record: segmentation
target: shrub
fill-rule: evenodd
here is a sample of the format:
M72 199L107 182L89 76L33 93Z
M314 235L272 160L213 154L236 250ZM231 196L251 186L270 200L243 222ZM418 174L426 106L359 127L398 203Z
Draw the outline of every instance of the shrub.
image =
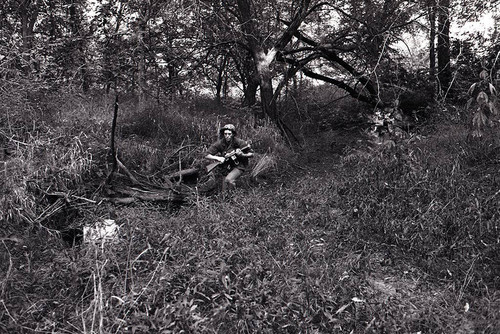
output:
M41 222L48 223L50 215L55 215L57 210L45 212L53 203L47 201L47 194L57 192L76 195L84 195L95 190L85 184L98 174L104 175L106 143L109 139L105 118L101 113L102 101L97 102L83 98L71 92L46 93L45 88L37 86L35 82L24 85L6 85L0 108L1 121L0 132L0 141L3 153L2 158L3 170L6 176L0 181L3 190L0 207L2 221L11 231L18 224L35 228Z
M119 120L121 131L121 138L118 143L120 155L126 165L139 172L149 174L170 169L186 168L196 167L201 169L205 149L213 142L218 139L218 131L225 123L232 123L236 125L239 137L250 141L254 150L258 153L255 158L251 159L252 167L258 165L254 174L262 176L265 172L272 172L276 170L277 165L282 164L294 155L287 147L278 131L271 123L265 122L258 127L254 127L252 115L244 113L248 110L230 110L226 108L226 114L206 114L188 111L191 106L174 103L165 105L162 109L158 106L149 106L143 112L129 109L122 111L123 116ZM192 104L197 104L196 100L192 100ZM149 156L145 161L144 156ZM178 150L183 147L187 149Z
M469 89L468 94L470 97L467 103L467 109L471 111L472 115L472 135L475 137L481 137L484 133L484 129L488 127L492 127L498 113L497 102L497 94L496 89L490 80L488 71L484 68L479 75L481 80L471 85Z

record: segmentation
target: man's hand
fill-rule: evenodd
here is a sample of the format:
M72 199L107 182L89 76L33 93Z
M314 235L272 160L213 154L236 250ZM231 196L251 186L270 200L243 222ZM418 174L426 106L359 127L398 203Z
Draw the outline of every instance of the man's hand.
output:
M217 157L217 160L222 163L224 163L226 159L225 157Z
M243 154L242 150L239 148L238 147L235 151L235 154L238 156L242 156Z

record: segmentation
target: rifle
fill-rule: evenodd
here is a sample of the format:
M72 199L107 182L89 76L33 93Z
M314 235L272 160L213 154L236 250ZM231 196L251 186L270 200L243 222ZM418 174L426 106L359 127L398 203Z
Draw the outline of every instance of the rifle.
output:
M207 172L209 173L215 168L220 165L222 165L227 164L227 163L232 161L233 165L237 165L240 163L237 161L236 150L233 150L225 155L225 159L223 163L218 161L210 164L206 166ZM249 144L239 149L242 151L247 150L250 148L250 144ZM229 163L228 168L230 165Z

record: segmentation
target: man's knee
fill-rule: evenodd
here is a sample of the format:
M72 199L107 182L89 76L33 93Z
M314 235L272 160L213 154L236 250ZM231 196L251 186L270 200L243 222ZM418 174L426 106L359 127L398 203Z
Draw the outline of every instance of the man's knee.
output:
M224 180L225 183L228 184L232 185L233 187L236 183L236 179L232 178L233 177L226 176Z

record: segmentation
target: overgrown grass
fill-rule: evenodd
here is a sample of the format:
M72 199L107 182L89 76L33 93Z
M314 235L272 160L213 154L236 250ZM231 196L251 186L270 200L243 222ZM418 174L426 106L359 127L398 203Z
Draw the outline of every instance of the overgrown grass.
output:
M499 207L497 202L499 179L494 171L498 162L498 149L493 146L469 142L466 133L457 128L448 128L446 132L439 132L428 138L418 138L388 149L384 147L369 154L354 154L344 159L346 173L340 184L340 192L345 199L346 207L356 207L359 218L353 221L353 227L366 232L369 237L415 255L415 259L427 270L442 279L462 282L458 289L463 290L469 288L483 292L486 286L495 290L500 287L495 268L500 267L496 254L499 246Z
M28 128L29 119L3 126L2 144L9 145L10 155L4 158L6 192L2 200L3 230L0 245L0 331L19 333L372 333L496 333L500 328L500 307L498 250L500 245L497 165L499 157L494 141L470 142L460 125L442 126L428 135L397 141L395 145L372 145L347 151L326 173L300 169L293 173L284 166L294 156L283 144L274 128L266 125L254 128L252 120L234 110L209 114L202 118L186 111L194 105L151 106L141 113L124 99L120 106L118 142L121 158L132 171L148 174L178 163L185 167L195 165L203 150L215 137L219 123L236 122L243 138L256 140L255 148L273 169L266 170L273 183L241 187L230 197L193 195L185 206L174 212L146 203L120 207L101 201L92 180L102 181L109 170L106 157L112 108L110 99L89 100L70 95L63 109L54 104L44 112L59 115ZM60 225L91 223L112 216L120 226L120 237L113 242L70 246L61 240ZM81 200L71 195L97 200L56 216L48 216L52 207ZM51 204L45 194L56 192L68 195ZM310 155L314 150L300 153Z
M43 201L44 194L61 191L66 192L74 191L91 178L95 165L95 158L100 155L105 146L102 142L96 141L94 128L77 123L65 118L65 122L57 121L51 119L36 100L34 101L22 95L13 95L8 97L21 100L9 106L3 104L2 111L0 134L2 149L2 166L4 176L1 182L3 193L0 204L1 220L7 230L3 233L14 232L17 228L11 223L20 224L37 225L44 217L47 212L42 212L41 204L48 204ZM16 88L11 92L17 92Z
M356 229L351 212L342 212L343 195L338 195L336 181L324 179L320 184L317 176L308 176L299 181L277 184L270 188L236 192L231 199L223 201L219 198L199 198L190 206L171 216L150 207L133 207L119 210L117 220L122 225L121 239L111 244L78 247L61 252L51 251L53 266L44 272L52 278L40 287L62 291L48 298L37 309L22 313L18 321L38 325L37 330L71 330L75 332L189 332L204 333L249 332L255 333L340 332L453 333L481 328L492 333L497 329L492 321L477 321L478 316L495 320L495 304L486 305L487 300L498 303L494 295L472 300L467 290L459 302L451 279L444 283L438 281L423 268L414 264L409 254L380 242L374 234ZM54 315L43 313L42 306L58 310ZM467 301L475 310L464 313L463 307Z

